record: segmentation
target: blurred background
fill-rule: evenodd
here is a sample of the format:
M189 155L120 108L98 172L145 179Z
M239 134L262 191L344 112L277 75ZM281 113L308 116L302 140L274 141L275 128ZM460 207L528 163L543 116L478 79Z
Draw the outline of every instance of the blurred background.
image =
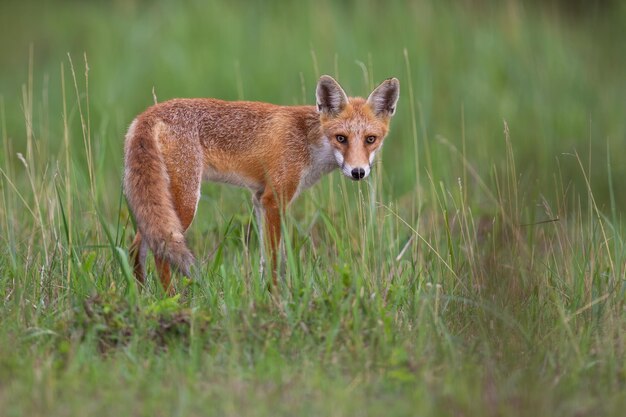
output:
M59 158L63 142L63 84L65 88L71 143L82 146L76 93L68 56L72 59L84 112L88 109L94 159L104 169L103 185L119 187L122 170L123 134L134 116L153 102L153 91L159 101L177 97L212 97L266 101L282 104L313 104L316 79L321 73L335 75L350 95L366 95L375 84L392 75L401 79L401 99L382 163L388 193L399 199L419 189L421 180L454 184L464 171L452 149L456 147L485 179L505 156L504 121L508 124L519 177L531 201L542 196L553 200L557 181L561 189L584 188L584 179L574 153L579 153L601 207L607 207L611 198L608 179L611 172L617 202L626 203L624 164L620 160L626 138L626 3L617 1L327 1L247 1L225 0L173 2L165 1L51 1L31 2L4 0L0 8L0 99L3 127L7 140L2 161L16 160L16 152L26 152L27 125L31 124L35 152L46 153L51 164ZM85 56L88 63L88 88L85 79Z
M240 0L154 1L35 1L0 0L0 381L0 416L145 415L293 416L322 415L572 416L625 415L626 251L621 209L626 203L626 165L622 160L626 139L626 1L353 0L247 1ZM249 191L205 184L197 218L186 236L200 266L191 281L176 277L177 296L164 297L149 259L146 287L138 293L127 255L134 228L121 191L124 134L134 117L154 102L176 97L212 97L313 105L317 78L324 73L336 77L350 95L367 95L383 78L399 77L402 93L386 144L370 179L355 184L335 171L295 202L284 227L288 272L271 298L258 269L259 253Z

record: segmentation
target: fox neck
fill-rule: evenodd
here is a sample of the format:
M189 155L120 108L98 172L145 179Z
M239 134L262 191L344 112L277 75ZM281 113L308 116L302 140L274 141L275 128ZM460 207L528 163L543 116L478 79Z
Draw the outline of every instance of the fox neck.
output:
M330 139L323 134L318 112L315 107L307 106L309 114L307 130L307 138L309 153L309 162L307 170L312 174L314 173L319 175L314 181L320 180L321 176L330 172L339 167L339 162L336 157L335 153L330 143Z
M319 181L322 176L338 168L339 166L329 141L326 137L320 135L316 141L309 142L310 161L303 171L294 198L298 196L303 191L309 188Z
M323 175L328 173L340 167L334 151L329 142L329 138L324 137L318 142L310 145L311 155L311 169L318 172Z

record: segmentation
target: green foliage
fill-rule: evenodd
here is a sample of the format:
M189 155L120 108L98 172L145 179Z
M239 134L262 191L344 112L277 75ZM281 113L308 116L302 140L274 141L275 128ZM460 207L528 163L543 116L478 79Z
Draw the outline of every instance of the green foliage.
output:
M621 415L626 405L624 243L620 208L625 202L620 151L626 135L622 98L626 97L624 39L625 7L614 1L569 11L539 2L376 2L217 2L4 2L0 8L0 139L0 317L0 409L3 415L503 415ZM124 132L134 115L154 101L179 96L210 96L291 104L312 103L316 78L323 73L335 75L351 94L365 94L381 79L394 75L402 81L400 102L384 152L367 183L353 183L334 172L293 204L285 222L286 272L278 292L271 294L258 270L259 246L248 192L216 185L204 185L198 215L187 237L201 264L192 280L175 277L177 296L167 297L159 286L150 256L146 286L135 283L127 251L135 228L120 191Z

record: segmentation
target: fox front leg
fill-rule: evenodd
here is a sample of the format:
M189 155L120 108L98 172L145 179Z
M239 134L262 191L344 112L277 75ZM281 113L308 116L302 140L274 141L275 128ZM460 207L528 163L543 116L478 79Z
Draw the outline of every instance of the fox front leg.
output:
M254 193L252 198L255 214L258 232L259 241L260 259L259 266L260 276L264 277L265 268L266 260L264 234L264 211L263 206L260 199L261 199L263 193L261 192Z
M277 276L278 272L277 264L278 258L277 254L281 238L281 212L273 197L269 198L264 197L262 201L264 220L264 235L265 236L263 246L267 246L269 251L269 259L273 285L274 287L278 286Z
M279 284L277 278L280 268L278 264L278 254L281 244L281 219L289 202L295 194L297 184L288 184L283 186L280 193L276 194L267 188L260 199L264 220L264 246L268 247L270 265L273 283L276 287Z
M261 253L261 263L262 271L264 271L265 262L268 260L271 272L273 286L277 287L278 283L277 275L279 271L278 258L278 254L281 244L281 219L289 202L293 199L297 186L297 182L289 181L275 181L271 182L277 190L276 193L271 187L267 187L263 190L258 192L254 195L253 201L257 218L259 224ZM269 253L269 259L265 256Z

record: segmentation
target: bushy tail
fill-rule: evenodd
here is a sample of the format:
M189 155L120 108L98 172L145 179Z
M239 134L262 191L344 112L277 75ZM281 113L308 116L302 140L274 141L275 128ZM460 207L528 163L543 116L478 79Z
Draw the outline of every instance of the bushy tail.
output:
M169 179L164 161L153 133L153 127L150 123L136 119L131 125L126 136L125 149L125 162L124 191L129 205L134 215L138 229L146 243L156 256L164 259L178 269L183 274L188 276L194 261L194 256L186 245L183 228L174 208L171 194L169 190Z

